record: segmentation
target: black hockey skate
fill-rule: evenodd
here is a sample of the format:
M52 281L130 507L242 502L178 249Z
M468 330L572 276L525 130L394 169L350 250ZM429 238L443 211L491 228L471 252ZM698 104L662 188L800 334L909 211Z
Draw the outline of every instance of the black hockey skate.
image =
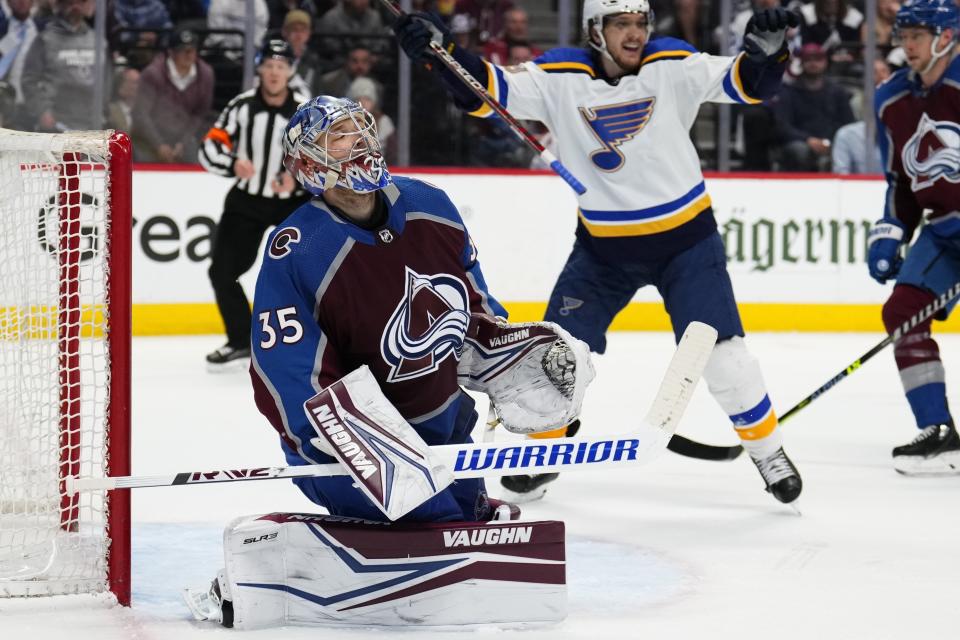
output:
M512 501L521 503L533 501L542 498L546 491L546 485L555 480L560 475L556 473L544 473L542 474L505 476L500 479L502 487L513 493L511 497ZM574 437L579 430L581 421L576 420L567 426L565 432L562 437Z
M921 430L915 439L908 444L896 447L892 452L895 471L905 475L932 475L960 473L960 437L952 421L945 424L929 426Z
M209 371L214 372L224 371L228 369L241 368L244 360L248 360L251 356L251 351L249 347L237 348L231 346L227 344L206 355L207 367Z
M781 447L774 454L762 459L752 458L766 484L766 490L779 501L786 504L794 502L799 496L802 490L802 481L797 469Z

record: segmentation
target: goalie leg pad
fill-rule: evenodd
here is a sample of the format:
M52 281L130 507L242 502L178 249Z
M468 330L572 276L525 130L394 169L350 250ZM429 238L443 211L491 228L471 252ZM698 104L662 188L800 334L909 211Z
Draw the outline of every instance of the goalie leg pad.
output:
M353 624L360 625L451 625L526 622L558 622L566 616L564 523L555 521L434 524L391 524L320 515L278 513L238 518L229 524L224 532L225 576L232 602L234 628L249 629L291 625Z
M745 448L755 457L766 458L782 446L781 434L777 428L778 420L767 393L758 361L747 349L743 338L736 336L716 344L703 375L714 398L729 417Z

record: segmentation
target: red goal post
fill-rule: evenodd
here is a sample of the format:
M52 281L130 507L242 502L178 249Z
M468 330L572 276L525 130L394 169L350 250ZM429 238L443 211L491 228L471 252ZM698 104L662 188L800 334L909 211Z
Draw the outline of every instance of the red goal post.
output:
M127 135L110 131L34 134L0 129L0 598L112 591L121 605L130 602L130 492L102 492L81 496L66 496L62 480L78 474L126 475L130 473L131 147Z

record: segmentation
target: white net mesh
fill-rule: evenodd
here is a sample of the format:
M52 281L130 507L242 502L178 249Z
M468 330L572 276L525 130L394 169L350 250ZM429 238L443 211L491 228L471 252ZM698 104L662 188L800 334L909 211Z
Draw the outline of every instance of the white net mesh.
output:
M0 595L39 595L103 591L107 589L107 503L103 493L84 494L73 498L62 495L62 479L68 475L101 476L107 472L108 434L107 418L110 372L106 335L109 318L107 294L108 268L108 131L43 136L0 130L0 357Z

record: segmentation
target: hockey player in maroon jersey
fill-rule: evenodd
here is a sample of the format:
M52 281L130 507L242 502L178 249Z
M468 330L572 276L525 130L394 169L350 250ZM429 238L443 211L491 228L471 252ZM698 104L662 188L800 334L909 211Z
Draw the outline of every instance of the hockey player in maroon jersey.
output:
M350 475L294 479L301 492L332 515L280 514L239 518L224 533L225 567L207 592L188 592L187 601L196 617L242 628L343 621L360 624L460 624L500 621L555 621L565 617L563 525L559 522L510 523L520 511L487 498L482 479L458 479L431 453L431 445L468 443L477 418L473 400L460 386L487 393L505 427L522 434L554 429L576 418L593 371L587 346L551 323L510 324L498 317L507 313L488 292L474 246L456 208L442 190L414 179L390 176L382 156L373 117L354 101L322 96L300 106L284 130L285 167L314 198L287 218L269 237L254 297L251 375L258 407L277 431L288 464L340 463Z
M960 280L960 61L957 56L958 10L952 0L908 0L896 15L897 32L909 65L878 88L875 104L879 140L888 187L883 218L874 227L869 237L868 263L871 276L882 284L892 279L897 283L883 308L883 322L890 333ZM896 342L894 353L904 390L920 431L914 441L893 449L894 468L904 474L960 473L960 440L947 405L944 370L937 345L931 335L931 319L918 325ZM905 260L899 255L922 220L924 209L931 212ZM955 300L937 318L944 319L954 306Z
M270 237L255 293L251 370L258 407L279 433L289 464L313 464L333 461L328 448L302 408L307 399L365 366L384 394L375 401L398 413L428 445L464 443L477 420L473 401L457 384L476 360L464 338L507 312L488 292L473 243L454 205L442 190L414 179L391 176L382 157L371 116L353 101L321 96L302 106L285 128L284 143L287 170L315 197L289 217ZM486 520L493 514L481 480L459 481L405 516L420 521ZM351 485L356 481L345 477L296 480L299 487L309 498L337 515L383 520L384 514ZM528 414L511 419L502 412L511 404L488 395L517 431L536 432L564 424L559 417ZM582 356L583 374L592 377L586 346L553 325L546 326ZM540 370L541 379L525 381L528 386L545 381Z

